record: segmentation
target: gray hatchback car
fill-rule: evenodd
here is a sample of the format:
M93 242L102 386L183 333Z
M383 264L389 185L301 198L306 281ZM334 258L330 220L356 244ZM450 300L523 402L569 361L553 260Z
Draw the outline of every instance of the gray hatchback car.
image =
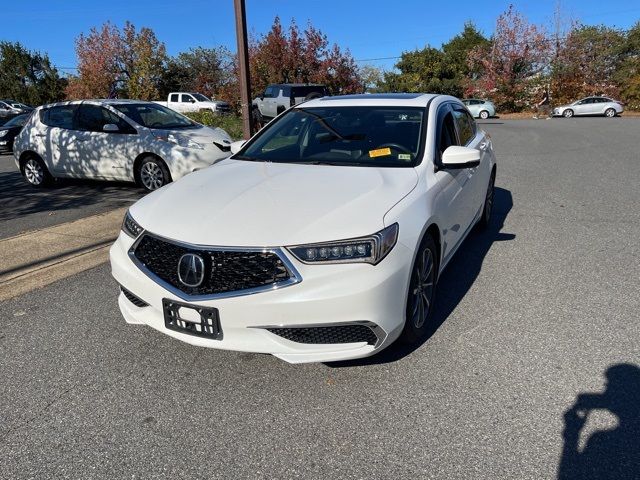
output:
M570 118L574 116L581 116L594 115L605 116L611 118L616 116L622 113L624 109L621 103L607 97L596 96L585 98L564 106L555 107L553 111L553 116L562 116L566 118Z

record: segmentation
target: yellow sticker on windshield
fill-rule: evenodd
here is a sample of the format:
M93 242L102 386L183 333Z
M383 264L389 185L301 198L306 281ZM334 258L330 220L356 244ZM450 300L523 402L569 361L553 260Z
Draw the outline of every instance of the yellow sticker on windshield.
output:
M391 149L389 148L380 148L382 149L370 150L368 155L372 158L383 156L387 156L391 155Z

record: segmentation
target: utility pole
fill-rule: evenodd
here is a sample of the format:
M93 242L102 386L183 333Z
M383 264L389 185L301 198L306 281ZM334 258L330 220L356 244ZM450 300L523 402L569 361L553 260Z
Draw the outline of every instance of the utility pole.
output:
M246 15L245 0L234 0L235 15L236 23L237 45L239 69L239 76L241 100L241 107L243 122L243 128L244 138L249 139L252 134L252 127L250 106L251 98L250 100L251 92L247 36Z

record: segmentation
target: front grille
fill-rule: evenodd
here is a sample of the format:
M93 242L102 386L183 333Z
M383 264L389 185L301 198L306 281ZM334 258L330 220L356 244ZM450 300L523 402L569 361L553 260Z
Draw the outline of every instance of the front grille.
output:
M312 344L332 344L365 342L372 345L376 344L377 338L374 332L368 326L356 324L352 325L330 326L310 327L282 328L267 328L268 331L291 341L299 343Z
M138 297L136 296L132 293L121 286L121 290L125 297L133 304L138 307L146 307L149 305L148 304Z
M172 286L189 295L205 295L220 294L276 285L292 279L291 274L279 256L275 252L249 251L239 251L219 249L202 249L179 245L148 235L144 235L136 247L134 253L139 262L152 273ZM183 284L178 278L178 266L180 258L186 253L196 253L203 258L205 265L205 276L203 281L198 287L190 287Z

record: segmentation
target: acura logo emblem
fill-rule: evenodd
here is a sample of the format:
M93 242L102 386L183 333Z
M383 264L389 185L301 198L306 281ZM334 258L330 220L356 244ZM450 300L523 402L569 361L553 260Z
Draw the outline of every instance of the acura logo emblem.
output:
M183 284L189 287L197 287L201 285L204 279L205 271L205 264L203 258L196 254L189 253L182 255L178 263L178 278Z

